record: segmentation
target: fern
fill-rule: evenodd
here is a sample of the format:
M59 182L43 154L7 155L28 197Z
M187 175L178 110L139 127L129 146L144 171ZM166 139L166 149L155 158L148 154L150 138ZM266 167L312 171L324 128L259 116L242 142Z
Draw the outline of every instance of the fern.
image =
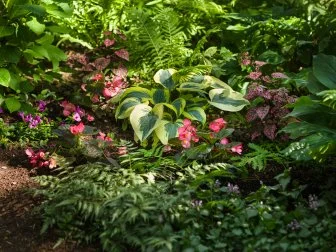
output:
M317 95L322 97L323 99L321 103L327 106L328 106L333 109L336 110L336 90L326 90L317 94Z
M230 160L237 161L234 164L239 167L244 167L247 165L251 165L252 168L258 171L262 171L266 168L268 160L269 161L274 161L278 163L279 164L283 165L284 161L284 159L283 155L279 152L274 152L266 149L258 145L249 142L248 147L253 151L246 154L241 157L235 157Z

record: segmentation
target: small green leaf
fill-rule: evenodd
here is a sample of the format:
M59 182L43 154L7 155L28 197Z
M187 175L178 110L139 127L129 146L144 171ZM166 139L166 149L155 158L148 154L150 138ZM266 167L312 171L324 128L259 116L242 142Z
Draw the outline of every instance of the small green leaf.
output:
M34 16L31 20L26 23L29 28L36 34L39 35L43 33L45 29L46 26L43 24L39 23L35 17Z
M12 26L0 26L0 38L8 36L12 36L10 35L14 34L15 30L16 29Z
M0 85L3 86L8 87L10 82L11 78L10 72L6 69L4 68L0 68Z
M5 102L6 106L10 113L15 112L13 111L18 111L20 109L21 105L21 104L18 100L18 99L14 97L11 97L6 99L5 98Z
M276 52L268 50L261 54L258 59L261 61L264 61L270 64L276 65L280 64L286 60L280 55Z

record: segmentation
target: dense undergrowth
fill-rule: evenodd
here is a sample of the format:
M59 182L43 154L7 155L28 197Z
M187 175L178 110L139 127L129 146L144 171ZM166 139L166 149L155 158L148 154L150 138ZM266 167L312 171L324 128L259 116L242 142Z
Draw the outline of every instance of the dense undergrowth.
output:
M336 241L335 183L336 117L336 54L334 44L336 27L335 2L322 0L306 1L232 1L179 0L135 1L1 0L0 5L0 142L3 148L24 148L29 163L40 175L35 178L42 186L34 192L45 200L39 208L44 224L42 232L55 227L61 238L96 244L104 251L327 251L334 249Z

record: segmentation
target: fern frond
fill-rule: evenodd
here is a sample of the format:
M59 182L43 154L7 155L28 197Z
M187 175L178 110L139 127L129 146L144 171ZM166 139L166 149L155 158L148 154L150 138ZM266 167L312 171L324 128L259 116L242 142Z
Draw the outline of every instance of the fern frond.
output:
M336 90L326 90L317 94L318 96L322 96L323 100L322 103L327 106L328 106L333 109L336 109Z

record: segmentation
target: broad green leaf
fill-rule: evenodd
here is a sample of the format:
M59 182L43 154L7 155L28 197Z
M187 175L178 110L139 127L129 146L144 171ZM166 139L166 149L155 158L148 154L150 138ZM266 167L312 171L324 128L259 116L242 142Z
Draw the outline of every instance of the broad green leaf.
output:
M213 88L222 88L231 89L231 87L229 85L217 78L212 76L204 76L204 82L205 82L207 86L209 86Z
M178 98L171 103L175 108L177 113L177 116L180 116L184 110L185 106L186 106L186 102L185 99L181 98Z
M15 30L16 29L12 26L0 26L0 38L8 36L12 36L10 35L14 34Z
M132 110L136 105L141 104L140 100L137 98L127 98L117 107L115 115L117 119L124 119L130 116Z
M269 51L266 51L259 56L258 60L267 62L267 63L271 64L276 65L280 64L286 60L280 55L276 52L268 50Z
M169 140L178 136L178 129L181 125L182 127L182 123L174 123L169 121L163 120L161 120L158 126L155 130L155 133L162 143L162 144L167 145Z
M201 108L194 107L196 108L191 108L187 110L189 111L184 111L182 114L187 118L191 120L195 120L201 122L203 124L205 124L206 120L206 116L205 111Z
M35 42L41 44L41 45L48 44L49 44L49 45L53 43L54 39L54 36L50 34L45 34L44 36L39 39L35 40Z
M0 47L0 65L6 63L12 63L17 64L19 61L21 56L21 52L20 51L17 47L11 46L4 46Z
M10 97L10 98L5 99L5 102L6 106L10 113L14 112L19 110L21 106L21 104L18 100L18 99L14 97Z
M169 102L169 97L170 99L169 95L169 93L170 95L169 90L165 89L153 89L152 91L153 103L156 104L161 103L165 103Z
M163 118L164 112L164 104L162 103L158 104L156 104L153 108L152 110L153 114L157 115L160 120Z
M204 56L207 57L211 58L212 56L216 54L217 50L217 48L218 47L215 46L207 48L205 52L204 51Z
M177 71L173 69L169 69L165 70L161 69L154 75L154 80L155 82L160 84L166 88L167 88L170 90L174 89L176 85L174 81L172 75Z
M324 85L330 89L336 89L336 57L332 55L319 54L319 55L314 56L313 61L313 72L315 77Z
M243 95L241 93L234 91L230 88L231 89L216 89L210 90L209 95L210 99L209 104L222 110L226 111L235 112L239 111L249 104L248 100L244 99Z
M3 86L8 87L10 82L11 77L10 73L7 69L3 68L0 68L0 85Z
M153 113L151 107L147 105L143 104L138 104L140 105L136 105L130 115L130 121L134 131L136 137L142 142L150 136L150 135L155 129L158 125L159 124L159 120L158 116Z
M43 24L39 23L35 17L34 16L31 20L26 23L29 28L36 34L39 35L43 33L45 29L46 26Z
M152 98L152 94L151 91L145 88L139 87L133 87L126 89L122 96L122 99L127 98L136 98L142 101L143 102L151 99Z

